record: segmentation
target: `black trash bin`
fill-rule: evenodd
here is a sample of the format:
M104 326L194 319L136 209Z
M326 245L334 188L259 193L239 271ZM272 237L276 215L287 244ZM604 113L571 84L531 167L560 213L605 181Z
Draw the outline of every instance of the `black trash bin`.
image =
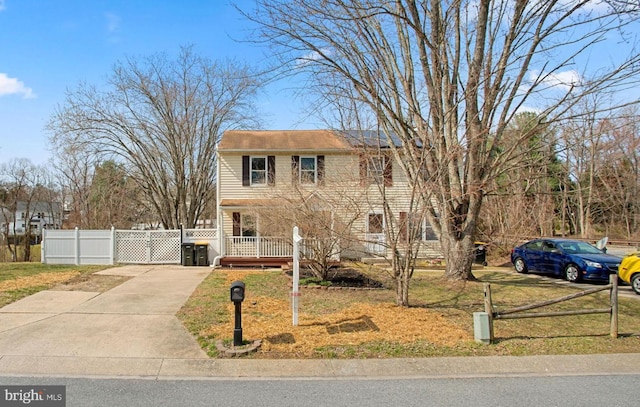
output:
M208 244L206 243L196 243L195 246L195 254L196 264L194 265L201 266L208 266Z
M182 265L185 266L194 266L194 259L195 251L194 244L190 243L183 243L182 246Z
M487 252L487 244L483 242L475 242L475 256L474 263L484 265L482 266L487 266L486 256Z

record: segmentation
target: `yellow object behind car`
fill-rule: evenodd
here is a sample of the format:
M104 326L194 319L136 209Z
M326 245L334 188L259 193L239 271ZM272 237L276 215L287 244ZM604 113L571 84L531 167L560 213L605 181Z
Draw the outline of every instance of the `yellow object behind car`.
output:
M619 267L618 274L619 278L623 281L630 284L632 288L636 294L640 294L640 252L636 252L627 255L624 257Z

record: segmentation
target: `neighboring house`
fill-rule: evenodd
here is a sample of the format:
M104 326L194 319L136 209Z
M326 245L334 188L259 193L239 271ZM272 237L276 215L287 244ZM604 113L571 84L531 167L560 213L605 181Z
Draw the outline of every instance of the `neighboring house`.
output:
M388 255L385 228L387 227L383 210L383 196L394 217L406 225L412 216L409 212L410 190L400 166L395 163L387 145L374 132L342 133L326 130L302 130L298 131L228 131L224 133L217 149L218 159L217 178L218 234L221 238L221 264L247 264L247 259L261 258L253 264L269 264L267 260L282 261L291 257L291 231L294 224L301 227L301 233L305 239L323 227L321 223L329 224L342 244L339 252L342 257L358 258ZM440 248L429 224L423 221L412 228L423 242L421 256L426 257L439 256Z
M11 213L4 209L2 215L0 230L5 235L10 237L17 236L25 236L27 229L27 225L30 225L31 235L36 238L42 236L42 229L60 229L63 220L62 205L57 202L36 202L28 205L24 202L18 202L15 213Z

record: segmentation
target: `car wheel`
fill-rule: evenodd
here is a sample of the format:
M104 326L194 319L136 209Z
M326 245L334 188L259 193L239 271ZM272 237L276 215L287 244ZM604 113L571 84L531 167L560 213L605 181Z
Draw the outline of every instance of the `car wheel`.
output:
M640 273L636 273L632 278L630 282L631 282L631 286L633 290L635 293L640 295Z
M517 273L527 273L528 270L526 264L522 258L519 257L515 259L514 263L514 267Z
M578 267L574 264L570 264L566 266L565 271L565 277L567 281L574 283L580 280L580 271Z

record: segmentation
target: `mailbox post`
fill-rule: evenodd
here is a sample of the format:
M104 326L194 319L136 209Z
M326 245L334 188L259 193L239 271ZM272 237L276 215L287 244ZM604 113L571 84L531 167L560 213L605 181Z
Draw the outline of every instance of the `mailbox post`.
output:
M241 303L243 302L245 295L245 286L244 282L240 281L235 281L231 284L230 291L230 300L234 303L235 309L235 323L233 345L236 346L241 346L243 341L242 340L242 333L241 310Z

